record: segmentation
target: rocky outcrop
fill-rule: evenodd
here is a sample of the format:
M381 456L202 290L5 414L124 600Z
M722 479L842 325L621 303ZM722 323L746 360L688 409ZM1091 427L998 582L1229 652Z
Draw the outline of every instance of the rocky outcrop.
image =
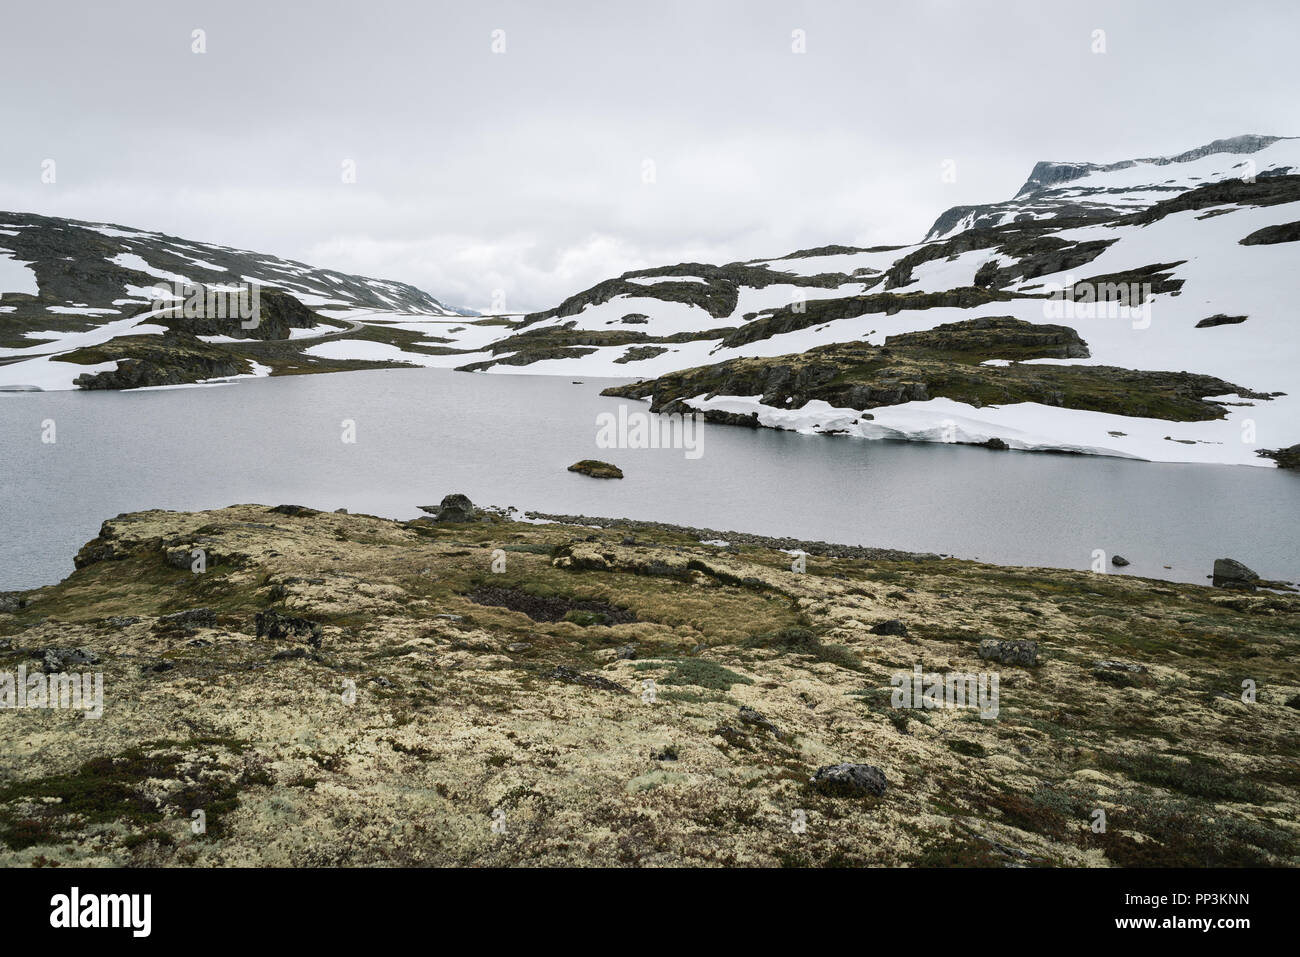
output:
M841 409L862 410L942 397L976 406L1019 402L1180 421L1198 421L1224 417L1224 406L1209 398L1236 394L1251 398L1268 398L1214 377L1184 372L1155 372L1086 365L982 365L985 358L1027 358L1086 350L1086 344L1061 326L1038 326L1003 316L970 320L927 332L891 337L884 348L859 342L820 346L798 355L735 359L604 390L603 395L651 399L651 412L693 412L692 399L699 396L759 396L762 404L779 410L799 409L815 398Z
M27 600L25 593L15 591L13 592L0 592L0 614L14 613L26 606Z
M95 652L85 648L47 648L40 653L41 667L44 672L48 674L67 672L99 664L101 659Z
M1272 450L1267 449L1259 450L1258 455L1272 459L1277 463L1277 467L1283 469L1300 469L1300 443L1289 447Z
M322 629L319 623L305 618L286 615L272 609L256 613L255 619L255 633L258 638L264 637L272 641L289 641L300 640L313 647L319 648L322 642Z
M1092 675L1096 680L1119 687L1134 687L1152 683L1148 668L1142 664L1110 659L1098 661L1093 668Z
M613 361L617 364L624 364L653 358L668 351L667 347L657 346L638 346L630 348L621 356Z
M250 298L240 299L238 293L224 293L198 286L200 315L186 315L183 307L151 315L151 321L190 336L209 335L223 335L241 339L281 340L290 338L290 330L311 328L322 323L324 319L288 293L270 289L259 290L255 315L247 319L241 318L252 312ZM254 324L245 329L245 323Z
M1230 316L1223 314L1218 314L1201 320L1195 324L1195 328L1209 328L1223 325L1234 324L1239 324L1246 321L1248 317L1244 315L1238 316Z
M186 610L161 616L155 621L154 629L160 631L188 631L200 628L215 628L217 623L215 611L205 607Z
M1268 245L1300 241L1300 221L1265 227L1248 235L1240 241L1240 245Z
M974 286L984 288L1001 288L1016 281L1079 268L1096 258L1115 241L1106 239L1081 242L1062 239L1049 233L1058 226L1050 221L1005 224L989 228L979 227L968 229L945 241L925 244L895 262L886 273L885 291L909 286L913 281L913 270L924 263L948 259L973 250L988 249L989 260L975 273Z
M882 796L888 788L888 781L883 771L872 765L852 763L842 763L818 768L810 781L813 788L826 794L837 796L857 797L864 796Z
M1173 198L1157 203L1143 211L1132 215L1128 221L1142 225L1150 224L1176 212L1205 209L1227 205L1270 206L1300 201L1300 175L1262 175L1252 181L1233 178L1207 184L1184 192Z
M966 353L979 360L996 359L1018 360L1044 358L1089 358L1090 354L1086 343L1075 329L1067 326L1042 323L1032 323L1009 316L989 316L938 325L928 330L888 336L885 342L887 348L948 353Z
M1029 640L1012 640L984 639L979 643L978 654L981 659L1009 665L1032 667L1039 665L1039 650L1037 642Z
M74 378L74 385L89 390L114 390L184 384L251 373L252 367L247 360L191 337L171 335L130 337L72 353L63 360L86 364L116 361L116 369L92 373L84 373Z

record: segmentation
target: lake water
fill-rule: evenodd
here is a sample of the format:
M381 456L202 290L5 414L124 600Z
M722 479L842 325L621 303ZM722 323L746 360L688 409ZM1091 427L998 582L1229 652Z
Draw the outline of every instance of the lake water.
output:
M0 590L54 583L72 571L72 557L106 517L144 509L198 510L240 503L297 504L408 519L455 490L479 503L600 516L619 516L807 539L940 552L1001 563L1087 569L1095 548L1130 559L1128 573L1203 583L1216 557L1237 557L1268 579L1300 578L1300 475L1266 468L1156 464L1109 458L1001 452L963 446L859 440L701 425L703 456L689 460L682 450L608 450L596 448L597 414L616 411L624 401L598 395L612 380L465 374L429 368L249 380L222 387L126 392L0 393ZM565 471L582 457L609 460L624 468L624 481L601 481ZM43 421L55 422L56 442L42 443ZM355 422L355 443L342 442L344 419Z

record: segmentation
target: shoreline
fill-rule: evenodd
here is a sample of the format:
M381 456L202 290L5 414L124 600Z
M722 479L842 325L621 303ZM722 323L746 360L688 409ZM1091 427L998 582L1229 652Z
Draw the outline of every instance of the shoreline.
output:
M874 546L864 546L709 528L646 520L525 511L524 517L564 525L606 529L642 529L695 536L702 545L714 545L722 551L734 551L741 545L791 552L798 550L814 556L838 559L925 562L958 561L1013 570L1042 569L1084 574L1090 570L1050 565L1030 565L973 558L965 559L950 553L923 552ZM1126 573L1116 566L1099 575L1123 577L1132 580L1196 586L1201 583ZM1256 587L1261 592L1289 593L1300 590L1300 582L1281 580L1261 580ZM1216 587L1208 583L1214 576L1207 574L1205 587ZM715 545L724 540L726 545Z
M1014 571L1034 569L1070 573L1089 573L1089 569L1046 564L1030 564L961 557L956 554L844 543L679 524L646 519L547 512L506 506L477 505L477 511L498 521L525 526L551 525L588 529L641 531L690 536L700 545L717 549L720 553L737 554L740 546L764 548L794 554L800 552L820 558L891 562L962 562ZM1204 582L1135 574L1108 565L1105 572L1092 574L1173 585L1212 588L1212 574L1206 573ZM1288 594L1300 591L1300 581L1261 579L1256 586L1256 593ZM56 580L23 588L0 588L0 596L17 596L63 585L73 572ZM418 515L407 519L339 509L331 512L403 524L428 520ZM240 506L235 504L203 510L175 510L179 515L191 511L216 511ZM332 511L302 506L286 506L326 515ZM103 520L105 525L121 516Z

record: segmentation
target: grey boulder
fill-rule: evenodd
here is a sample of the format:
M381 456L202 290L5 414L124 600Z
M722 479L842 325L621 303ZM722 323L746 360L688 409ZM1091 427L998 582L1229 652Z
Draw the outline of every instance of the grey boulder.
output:
M436 522L467 522L475 520L477 514L472 502L466 495L459 493L453 493L444 497L439 506L420 506L421 510L432 515Z
M1259 575L1242 563L1230 558L1221 558L1215 560L1213 568L1212 583L1215 587L1236 588L1253 588L1255 582L1259 581Z
M812 786L823 793L841 796L879 796L884 794L888 786L885 774L877 767L864 764L842 763L819 768L811 779Z

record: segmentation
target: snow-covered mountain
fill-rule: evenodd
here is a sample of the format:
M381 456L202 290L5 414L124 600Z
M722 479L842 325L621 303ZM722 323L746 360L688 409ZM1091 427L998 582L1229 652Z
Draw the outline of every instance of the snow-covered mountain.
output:
M496 371L657 377L618 394L652 399L656 409L698 409L724 421L866 437L969 442L1024 449L1059 449L1157 460L1272 465L1261 452L1300 443L1300 328L1293 318L1300 287L1300 138L1236 137L1173 156L1105 165L1040 163L1019 195L1006 203L947 211L919 244L866 249L830 245L773 259L718 266L687 264L626 274L578 294L552 310L525 317L520 328L475 357L468 367ZM1062 355L1059 343L1069 335L1083 343Z
M1227 178L1238 179L1298 172L1294 138L1246 135L1216 141L1174 156L1138 159L1106 164L1039 161L1015 197L1005 202L986 205L952 207L940 216L927 234L925 240L945 239L971 228L987 228L1044 218L1072 218L1108 220L1149 206L1186 190Z
M118 375L118 362L148 362L179 335L190 354L188 382L235 356L242 374L286 374L410 364L476 371L642 379L614 393L650 400L656 410L698 410L718 421L863 437L988 444L994 448L1074 451L1166 461L1266 465L1300 462L1300 329L1293 316L1300 289L1300 138L1240 135L1171 156L1112 163L1038 163L1018 194L1006 202L947 210L920 243L870 248L829 245L780 257L721 265L687 263L630 272L573 295L552 309L524 316L460 317L412 287L319 271L294 263L113 227L0 214L0 243L16 254L0 272L0 387L72 388L88 365L114 374L105 379L80 378L84 387L127 388L139 377ZM237 336L188 334L147 315L128 317L148 283L177 274L212 283L230 275L257 279L296 297L320 318L285 321L291 341L251 343ZM61 231L76 231L77 247L62 256L35 242L55 243Z
M405 283L346 274L264 254L108 224L91 223L22 213L0 212L0 258L5 264L0 275L0 290L10 326L16 317L47 314L76 315L71 309L85 309L82 314L124 312L149 301L149 290L157 281L204 283L254 282L287 292L311 308L361 308L445 316L460 315L425 292Z
M70 389L89 364L98 372L115 370L117 362L155 344L140 338L170 332L169 345L185 331L159 324L148 311L160 285L174 291L179 284L228 289L242 283L288 295L309 310L296 314L309 320L266 325L258 332L241 331L237 323L205 329L210 334L187 338L184 344L213 353L194 369L223 368L220 345L270 339L277 329L307 349L314 340L328 340L349 330L385 328L393 322L421 323L432 332L465 316L410 284L346 274L255 252L188 240L143 230L22 213L0 212L0 388ZM272 354L237 357L229 367L249 376L288 369L296 354L282 348L271 363ZM371 352L397 351L390 341L403 330L372 333ZM97 362L78 361L92 349ZM338 368L337 364L323 363L321 372ZM407 331L406 340L422 338ZM303 364L319 361L307 356Z

